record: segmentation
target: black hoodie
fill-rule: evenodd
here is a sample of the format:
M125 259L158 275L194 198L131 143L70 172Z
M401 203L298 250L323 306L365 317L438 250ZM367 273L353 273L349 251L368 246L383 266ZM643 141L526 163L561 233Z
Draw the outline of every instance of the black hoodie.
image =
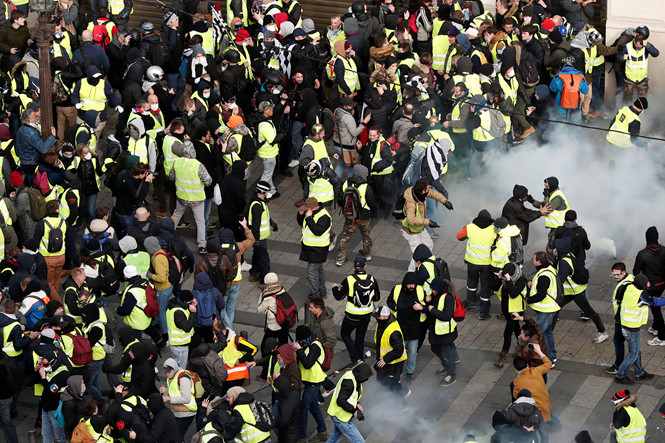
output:
M665 288L665 248L657 242L653 243L648 243L646 247L637 254L633 270L633 275L645 274L649 279L651 285L649 289L649 294L653 296L660 296Z
M146 344L141 342L139 346L132 346L132 352L134 356L132 363L131 385L130 392L135 395L146 398L151 394L158 391L155 386L156 379L156 375L154 371L154 365L148 357L150 353Z
M395 303L394 291L394 287L386 303L391 310L398 312L398 320L404 336L404 340L415 340L421 338L423 324L420 320L420 315L425 311L418 311L412 308L417 301L418 303L417 292L418 286L413 290L408 290L406 287L407 284L414 284L418 285L419 281L417 274L414 272L408 272L403 279L400 291L397 295L397 300Z
M357 409L357 405L352 405L349 401L354 391L353 381L347 379L343 379L340 384L337 399L337 405L347 412L348 412L354 415ZM365 363L361 363L352 369L352 373L356 381L356 389L361 390L361 384L368 380L372 375L371 367Z
M153 416L150 426L150 432L154 441L162 443L179 443L183 442L183 438L176 430L178 429L175 417L171 411L165 407L162 396L157 392L148 395L147 403L148 407Z
M279 434L278 443L291 443L297 441L300 435L301 423L301 410L299 393L294 390L288 377L284 376L280 376L275 380L274 385L278 392L279 404L279 415L276 424Z
M245 172L247 165L245 161L239 160L232 164L231 173L226 176L223 181L222 192L222 203L219 208L221 217L222 226L231 229L235 234L239 229L239 221L244 213L247 204L246 193Z
M515 197L511 197L505 204L502 210L502 216L506 218L509 224L517 226L520 230L522 237L523 245L526 245L528 241L529 231L529 223L541 217L543 215L537 210L527 209L524 205L523 201Z

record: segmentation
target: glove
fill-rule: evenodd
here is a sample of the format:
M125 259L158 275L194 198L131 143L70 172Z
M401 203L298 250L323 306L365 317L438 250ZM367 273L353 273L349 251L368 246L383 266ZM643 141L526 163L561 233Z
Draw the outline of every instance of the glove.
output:
M435 222L436 221L430 220L429 225L430 228L436 228L441 227Z
M116 106L116 108L115 108L118 113L122 114L124 112L124 108L121 106Z
M82 103L77 103L76 105L75 103L75 108L77 109L81 109L83 105Z
M454 209L452 204L448 199L448 202L447 200L445 204L444 202L444 206L449 210L453 210Z
M154 275L152 272L148 271L146 273L146 279L151 280Z
M365 417L362 411L357 410L359 411L356 411L356 418L360 421L364 421Z
M531 194L528 194L526 198L526 199L529 203L533 203L535 200Z
M278 227L277 223L271 220L271 222L270 223L272 228L274 232L278 232Z

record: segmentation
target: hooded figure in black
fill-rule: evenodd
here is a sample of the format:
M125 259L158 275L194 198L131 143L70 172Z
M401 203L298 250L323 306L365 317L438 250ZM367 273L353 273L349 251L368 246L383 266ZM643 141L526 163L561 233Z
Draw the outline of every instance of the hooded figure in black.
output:
M336 401L338 406L345 411L354 415L358 409L358 401L355 405L351 403L351 397L354 392L354 383L348 379L341 379L336 389L338 392ZM370 366L364 362L359 364L352 369L352 373L356 383L356 390L358 390L360 395L358 399L359 401L362 394L361 384L365 382L372 376L372 372Z
M107 359L104 363L102 369L107 375L110 385L114 386L120 383L120 377L114 374L121 374L133 364L132 358L130 357L129 352L136 348L140 347L141 343L136 339L134 331L128 325L122 325L117 332L117 338L120 349L122 353L122 357L116 365L111 364L111 360Z
M132 355L132 365L131 386L130 390L132 394L145 398L154 392L158 392L155 386L156 378L153 362L149 359L150 355L147 345L141 342L139 346L133 346L130 351Z
M45 269L41 270L40 261L36 254L20 253L17 259L17 271L9 278L8 285L10 298L18 303L22 301L25 295L39 290L39 288L24 293L21 289L21 282L24 278L29 277L43 290L48 294L50 291L45 283L42 288L40 284L40 278L35 274L46 270ZM42 281L46 282L46 276L44 273L44 278Z
M159 222L158 234L158 238L161 248L177 256L180 260L184 270L189 272L193 272L193 268L195 261L194 256L191 250L188 246L183 237L175 234L176 225L171 217L166 217Z
M84 402L82 389L83 379L81 375L72 375L67 380L67 388L60 394L60 400L63 404L62 408L65 424L65 433L67 440L71 440L74 429L78 424L84 409Z
M147 417L142 417L149 414L143 405L130 411L125 410L122 406L124 397L121 392L116 392L110 405L106 413L106 417L111 429L110 435L117 440L122 439L127 442L134 441L144 443L157 443L158 441L153 439L147 421ZM130 431L134 431L137 437L133 440L128 435ZM127 394L128 397L133 394Z
M424 295L418 275L414 272L407 272L399 288L397 286L392 290L387 302L388 307L392 310L397 312L397 316L405 341L414 340L419 340L422 336L423 328L423 324L420 319L423 312L424 314L424 300L418 300L418 292Z
M297 441L300 435L301 423L301 412L300 397L299 393L294 390L288 377L282 376L276 378L273 385L276 390L279 401L279 414L275 424L278 431L278 443L291 443Z
M241 160L237 160L232 165L231 173L226 176L223 181L222 192L222 203L219 207L219 212L220 228L227 228L233 231L235 239L238 241L244 240L244 230L239 226L239 221L243 219L243 215L247 204L246 193L245 172L247 168L247 163Z
M659 232L655 226L650 226L645 233L646 247L637 253L632 274L636 276L643 274L647 277L650 283L648 290L649 295L653 297L660 297L665 289L665 248L659 244ZM653 329L658 330L658 340L665 340L665 324L660 307L652 307L651 310L654 318L653 323Z
M401 391L400 379L402 371L405 361L393 362L401 357L405 352L405 343L403 334L398 330L391 331L388 341L391 350L387 352L384 356L380 358L381 352L381 345L385 331L393 322L397 321L387 306L378 306L373 315L377 320L377 324L375 332L375 346L377 358L374 368L377 374L377 381L381 384L385 385L389 390L399 392ZM382 361L386 363L382 366L378 366Z
M535 210L527 209L524 205L525 200L531 203L535 201L532 196L528 193L528 189L522 185L516 184L513 189L513 195L505 204L502 210L502 217L506 218L509 224L517 226L520 230L523 242L523 246L527 245L529 233L529 224L547 213L547 206L540 206L540 210Z
M165 406L162 396L157 392L148 395L147 403L148 407L153 416L150 426L150 432L154 441L162 443L180 443L184 440L173 430L177 429L176 419L170 409Z

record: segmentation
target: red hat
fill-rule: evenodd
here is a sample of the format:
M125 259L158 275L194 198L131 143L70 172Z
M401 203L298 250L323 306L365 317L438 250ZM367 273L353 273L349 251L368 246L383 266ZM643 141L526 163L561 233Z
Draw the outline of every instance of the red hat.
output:
M556 25L555 24L552 20L551 18L548 18L544 20L542 24L543 29L550 31L555 28Z
M250 35L248 31L244 29L242 29L238 31L236 37L236 42L239 43L245 40L246 39L250 38Z
M628 398L630 394L630 391L626 390L620 390L613 395L612 400L615 405L616 405L621 402Z
M10 183L13 187L17 188L24 182L23 178L19 172L17 171L13 171L10 176Z
M10 139L10 133L9 126L5 124L0 124L0 141L5 141Z
M284 12L281 12L274 15L275 22L278 28L281 28L281 24L284 22L289 20L288 14Z

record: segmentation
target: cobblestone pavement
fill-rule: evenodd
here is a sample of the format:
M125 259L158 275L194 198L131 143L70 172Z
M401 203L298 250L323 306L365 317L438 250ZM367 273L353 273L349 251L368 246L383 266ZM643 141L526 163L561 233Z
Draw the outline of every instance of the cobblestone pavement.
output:
M440 368L427 344L421 349L411 395L407 399L408 411L400 413L401 408L383 397L374 380L369 381L361 403L366 405L366 420L358 425L368 442L458 441L468 432L473 432L480 441L489 441L492 413L510 404L509 385L516 375L509 361L501 371L493 366L501 346L504 322L492 316L492 320L480 321L475 310L459 326L459 337L456 343L461 356L456 383L448 388L439 387L439 378L433 374ZM612 362L614 351L611 339L601 344L590 342L596 332L593 322L580 322L576 306L571 304L564 309L555 332L559 363L547 376L553 413L562 421L563 430L551 436L552 442L571 442L578 430L587 429L596 442L609 441L609 425L612 415L611 395L622 387L612 382L614 377L605 374L603 365ZM302 192L297 178L288 178L278 175L275 180L282 197L269 203L271 215L280 227L268 240L272 269L301 306L307 297L306 265L298 260L300 249L300 229L295 223L296 211L292 203L301 198ZM435 242L434 254L448 261L456 291L464 300L466 269L463 261L465 244L456 240L456 232L473 218L482 207L482 200L459 200L456 195L474 195L474 189L455 184L447 185L456 211L439 213L440 236ZM411 256L408 246L391 219L372 221L373 256L367 270L378 279L384 301L393 285L401 281ZM660 432L655 428L664 426L657 409L665 400L665 353L663 348L647 346L646 342L651 336L645 332L642 337L643 343L642 361L647 371L657 375L656 379L631 387L637 394L640 409L648 420L648 435ZM600 315L611 337L613 332L611 297L614 282L610 275L610 266L616 259L610 255L596 254L593 245L586 264L590 271L589 296L593 306ZM260 343L264 318L255 312L260 292L258 286L246 279L242 283L236 313L236 330L246 329L254 343ZM362 246L359 232L348 245L349 262L343 267L335 267L335 252L330 253L325 268L328 289L352 271L352 258ZM18 430L24 439L35 420L36 399L27 391L20 396ZM544 221L533 222L525 257L543 248L545 241ZM271 393L266 385L253 379L258 372L254 371L247 389L268 402ZM342 343L339 339L333 368L343 368L351 364ZM335 311L335 323L340 327L345 305L329 296L325 302ZM511 194L496 191L497 200L486 207L497 218L504 202ZM641 243L621 252L618 259L623 259L630 268ZM180 230L195 251L194 228ZM343 221L336 210L333 214L334 232L340 233ZM250 184L257 180L261 166L253 163ZM526 275L532 275L535 269L529 262L525 267ZM497 315L499 306L495 297L491 312ZM665 441L665 436L657 433L652 441ZM366 339L372 340L373 320ZM191 287L193 279L189 278L184 287ZM314 434L313 420L310 418L310 431ZM300 309L301 320L307 310ZM595 233L589 232L593 243ZM106 193L104 202L111 198ZM167 350L162 358L170 356ZM251 253L246 257L251 263Z

